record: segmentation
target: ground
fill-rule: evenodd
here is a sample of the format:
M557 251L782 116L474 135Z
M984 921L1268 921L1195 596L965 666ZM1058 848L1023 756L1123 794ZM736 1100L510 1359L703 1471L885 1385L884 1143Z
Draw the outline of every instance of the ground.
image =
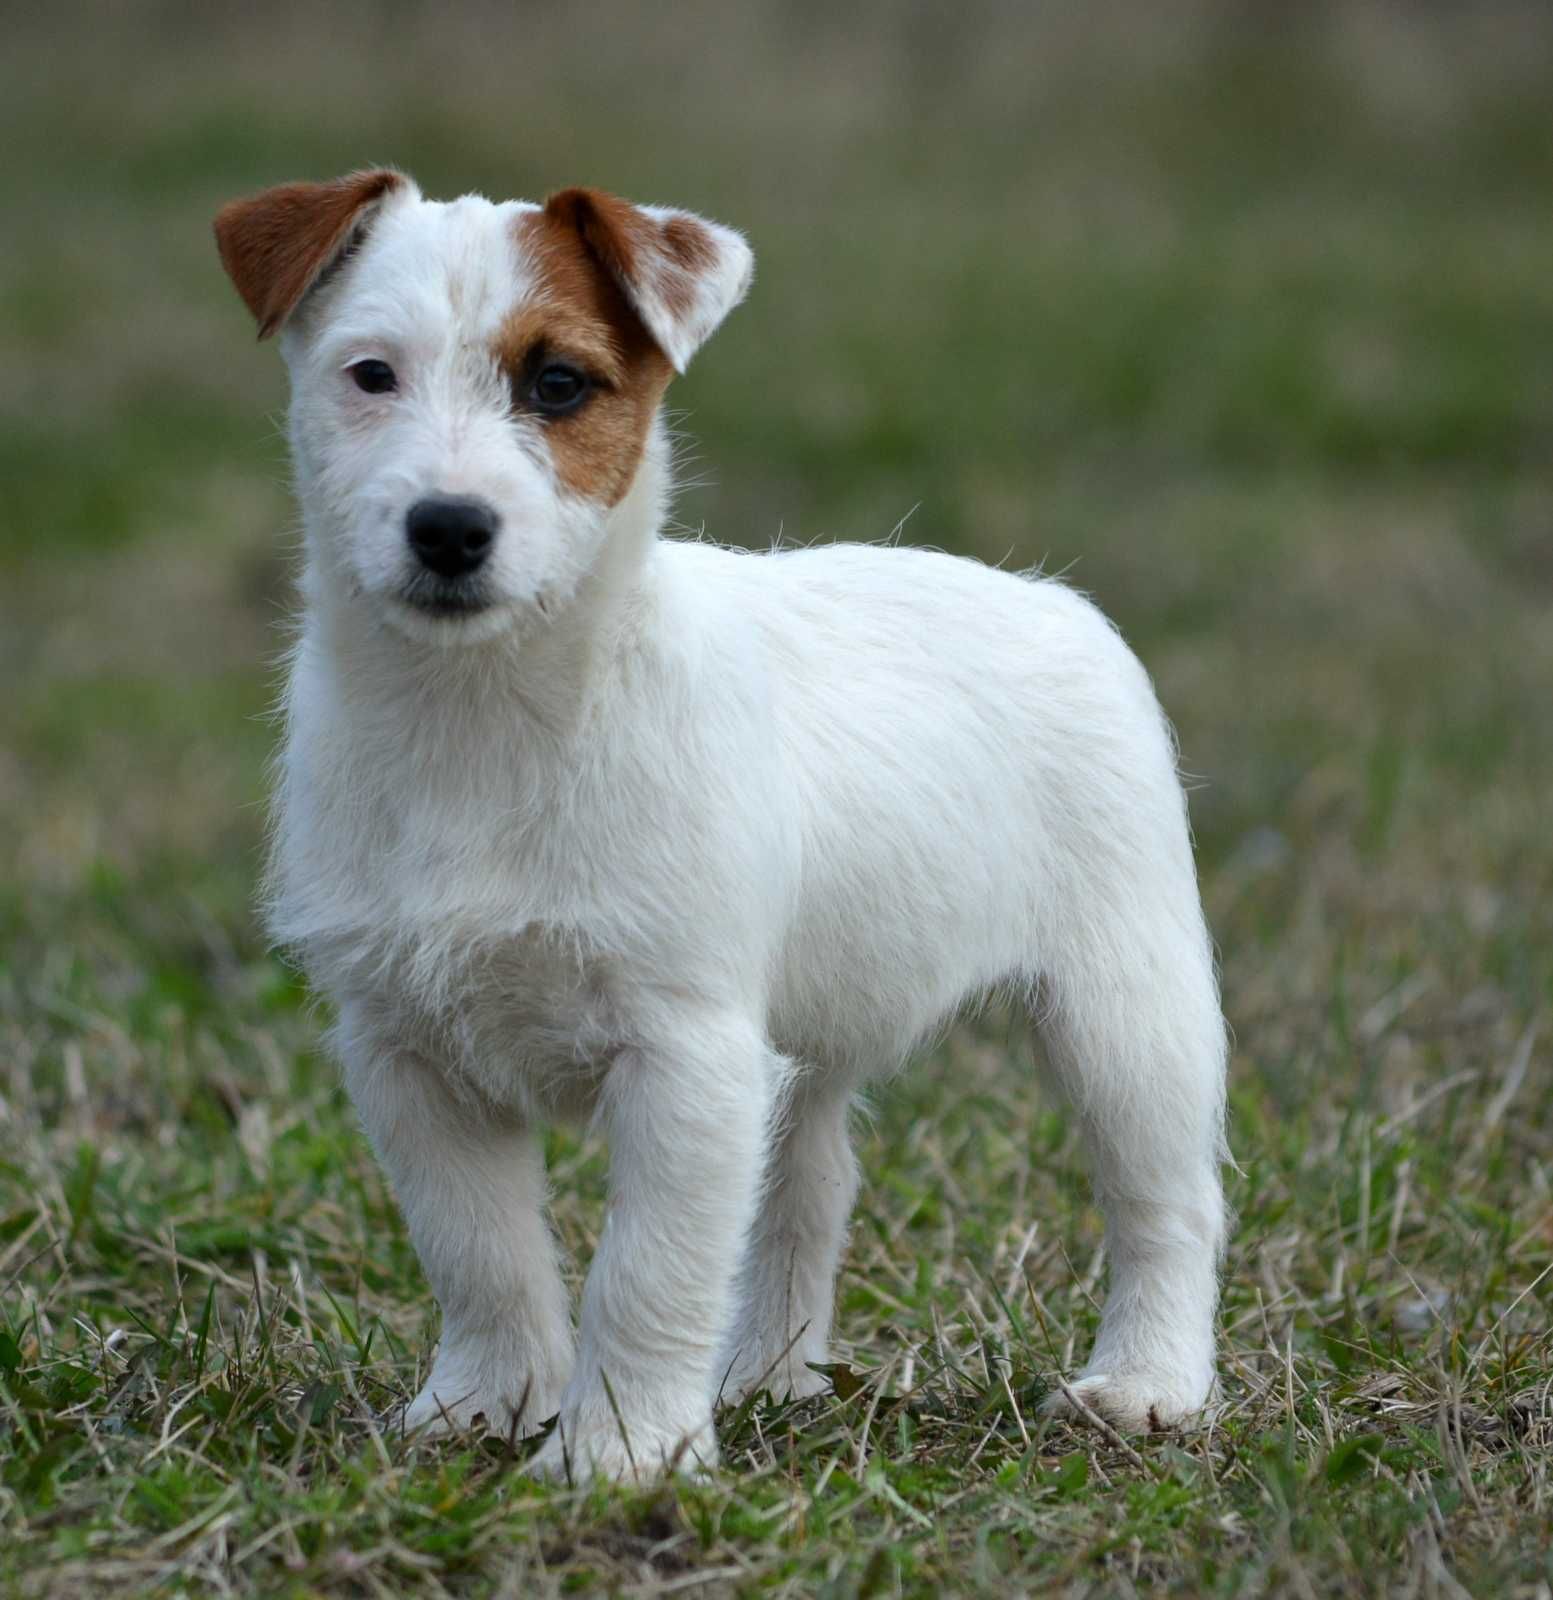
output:
M44 13L10 20L0 72L0 372L0 1592L8 1595L1097 1594L1548 1596L1553 1273L1553 715L1553 27L1532 7L728 7L697 0L668 12L482 6ZM682 521L740 543L889 534L1066 573L1107 607L1148 663L1178 730L1234 1047L1231 1095L1236 1227L1224 1277L1222 1414L1203 1431L1124 1442L1041 1421L1041 1400L1090 1339L1102 1280L1100 1235L1069 1118L1038 1084L1029 1036L999 1013L964 1027L876 1102L861 1138L866 1180L841 1281L838 1358L827 1395L723 1416L724 1466L711 1480L640 1493L539 1486L504 1442L404 1443L375 1419L418 1386L437 1319L389 1196L318 1044L324 1020L258 933L253 911L274 669L291 592L279 369L218 272L207 220L234 192L391 160L435 191L535 195L577 180L700 209L747 229L760 261L755 292L673 393L694 448ZM602 1152L561 1134L551 1141L560 1234L584 1262L599 1224Z

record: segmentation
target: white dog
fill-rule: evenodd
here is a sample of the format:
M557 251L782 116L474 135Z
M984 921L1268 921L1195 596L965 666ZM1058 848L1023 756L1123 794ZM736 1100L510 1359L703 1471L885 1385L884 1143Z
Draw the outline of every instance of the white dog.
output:
M306 535L304 616L290 671L272 874L271 927L335 1001L346 1079L444 1313L440 1350L406 1425L532 1430L559 1415L534 1469L624 1477L715 1459L713 1404L755 1390L815 1392L857 1177L846 1125L858 1086L891 1073L969 999L1001 988L1029 1004L1085 1131L1106 1221L1111 1287L1092 1359L1058 1401L1132 1430L1175 1424L1204 1406L1213 1387L1225 1040L1171 738L1144 671L1103 616L1070 588L931 552L849 545L756 555L660 536L670 489L663 390L749 287L753 257L740 235L691 215L572 189L539 204L427 201L403 174L379 171L271 190L225 207L215 226L223 262L265 335L277 331L292 383L290 433ZM574 1339L545 1209L540 1124L591 1117L610 1142L610 1200Z

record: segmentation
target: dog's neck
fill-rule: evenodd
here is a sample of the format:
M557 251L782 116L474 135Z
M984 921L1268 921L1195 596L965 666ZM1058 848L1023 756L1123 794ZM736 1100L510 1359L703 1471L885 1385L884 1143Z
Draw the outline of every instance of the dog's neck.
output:
M514 627L494 637L469 643L436 643L413 639L387 623L360 597L304 571L304 649L318 650L330 662L338 691L361 711L365 700L403 708L408 698L428 717L444 716L455 705L461 718L489 713L530 722L536 732L563 738L579 726L621 652L642 636L640 617L657 603L659 569L655 553L671 494L670 448L662 424L654 426L632 486L608 515L605 535L595 561L568 596L550 597Z

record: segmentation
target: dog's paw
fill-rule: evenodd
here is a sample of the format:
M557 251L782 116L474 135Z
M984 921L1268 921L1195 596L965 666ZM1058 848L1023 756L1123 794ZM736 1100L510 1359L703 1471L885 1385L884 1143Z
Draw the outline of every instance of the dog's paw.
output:
M1047 1397L1042 1408L1044 1414L1077 1423L1091 1423L1090 1413L1122 1434L1139 1434L1188 1427L1204 1419L1212 1394L1166 1375L1120 1371L1086 1373Z
M536 1435L559 1408L559 1386L536 1384L531 1377L511 1382L494 1382L456 1370L443 1370L438 1366L418 1395L390 1418L401 1432L429 1438L464 1432L484 1432L516 1439Z
M550 1436L525 1469L535 1477L560 1482L582 1483L595 1478L622 1483L646 1484L672 1473L697 1476L711 1471L717 1465L717 1443L710 1419L687 1431L661 1426L623 1424L612 1412L602 1417L563 1413Z
M830 1392L831 1380L825 1371L815 1371L809 1362L822 1366L828 1361L825 1352L790 1360L784 1355L764 1360L748 1362L739 1361L730 1370L722 1386L720 1404L731 1405L740 1403L756 1392L769 1392L776 1401L802 1400Z

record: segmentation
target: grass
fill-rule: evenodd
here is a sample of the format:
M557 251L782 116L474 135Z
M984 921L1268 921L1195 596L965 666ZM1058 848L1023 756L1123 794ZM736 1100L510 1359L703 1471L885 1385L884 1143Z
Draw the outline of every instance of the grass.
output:
M11 21L0 72L7 247L0 262L0 1142L0 1591L3 1595L1098 1594L1546 1596L1553 1581L1553 1095L1552 625L1553 591L1553 31L1529 8L1047 8L744 8L695 3L647 18L598 8L300 8ZM434 189L533 194L576 179L698 207L748 228L762 267L756 291L676 391L710 484L684 496L680 516L730 540L888 533L1070 572L1114 614L1147 660L1180 733L1231 1023L1235 1231L1222 1312L1226 1410L1207 1431L1124 1443L1037 1422L1039 1399L1092 1335L1103 1261L1071 1124L1035 1081L1032 1042L1002 1016L968 1026L877 1100L862 1139L867 1178L842 1279L833 1395L724 1416L725 1469L709 1481L638 1492L539 1487L504 1443L406 1444L375 1420L424 1373L436 1316L388 1194L318 1046L319 1020L252 922L276 623L290 600L279 372L217 272L207 222L219 200L265 181L389 159ZM556 1221L572 1259L586 1261L599 1222L603 1152L555 1134Z

